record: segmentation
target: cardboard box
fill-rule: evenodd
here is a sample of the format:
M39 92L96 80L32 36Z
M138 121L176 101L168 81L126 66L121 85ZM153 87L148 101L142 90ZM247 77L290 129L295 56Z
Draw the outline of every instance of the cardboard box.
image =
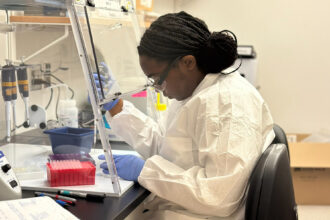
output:
M289 147L291 168L295 195L296 203L300 205L330 205L330 143L314 143L300 142L309 135L305 134L288 134Z
M148 11L152 11L153 9L153 0L136 0L136 10Z

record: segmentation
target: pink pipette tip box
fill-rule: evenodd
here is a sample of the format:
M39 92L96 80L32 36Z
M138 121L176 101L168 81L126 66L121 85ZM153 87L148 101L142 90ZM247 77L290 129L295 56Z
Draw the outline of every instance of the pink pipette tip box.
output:
M95 173L96 169L94 164L89 161L69 160L57 160L55 161L51 161L47 163L47 178L49 183L51 187L62 186L87 185L95 185Z

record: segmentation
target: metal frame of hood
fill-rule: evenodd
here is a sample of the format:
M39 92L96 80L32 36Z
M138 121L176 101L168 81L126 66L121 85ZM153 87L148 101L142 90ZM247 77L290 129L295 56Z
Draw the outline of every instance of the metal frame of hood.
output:
M120 185L114 161L112 155L111 147L108 135L107 135L102 115L102 106L99 102L97 89L93 79L93 71L92 66L89 59L87 51L87 44L92 42L86 42L83 36L80 23L80 18L77 9L84 9L86 14L86 5L82 4L73 4L69 6L68 5L67 9L70 19L73 33L79 55L80 60L82 67L83 72L85 79L87 88L95 119L98 130L100 134L100 137L105 157L110 176L109 181L113 188L115 194L120 196L122 192ZM88 19L85 13L85 19Z

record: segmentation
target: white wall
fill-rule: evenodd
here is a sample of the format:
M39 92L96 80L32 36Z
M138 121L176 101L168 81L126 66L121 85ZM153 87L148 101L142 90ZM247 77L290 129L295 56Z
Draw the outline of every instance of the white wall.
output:
M175 2L175 11L184 10L204 20L212 31L219 31L225 29L231 30L237 35L239 44L249 44L254 45L258 58L258 80L261 87L261 93L268 103L274 117L274 121L283 127L288 132L316 132L323 128L330 130L330 33L330 1L326 0L311 1L307 0L279 0L275 1L267 0L237 0L233 1L223 0L181 0Z
M153 0L154 4L153 5L153 12L155 12L161 15L168 13L173 13L175 8L175 0Z

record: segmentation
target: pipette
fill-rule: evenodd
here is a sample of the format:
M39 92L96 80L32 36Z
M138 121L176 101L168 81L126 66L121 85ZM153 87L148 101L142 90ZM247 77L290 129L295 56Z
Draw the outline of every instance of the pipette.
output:
M16 130L17 123L16 122L16 111L17 93L17 86L16 73L15 66L12 65L10 60L6 60L7 63L9 67L10 75L10 80L12 84L12 99L11 99L13 115L13 127L12 131L15 132Z
M19 92L24 102L25 106L25 121L23 124L23 125L25 128L29 127L30 124L29 119L29 88L27 72L27 65L24 64L23 60L22 58L22 62L20 65L17 70L17 76L18 80Z
M7 65L3 66L2 69L2 85L2 94L5 104L5 110L6 130L7 136L6 138L7 142L10 142L11 136L11 110L12 90L12 86L11 75L12 67L11 67L8 62Z

